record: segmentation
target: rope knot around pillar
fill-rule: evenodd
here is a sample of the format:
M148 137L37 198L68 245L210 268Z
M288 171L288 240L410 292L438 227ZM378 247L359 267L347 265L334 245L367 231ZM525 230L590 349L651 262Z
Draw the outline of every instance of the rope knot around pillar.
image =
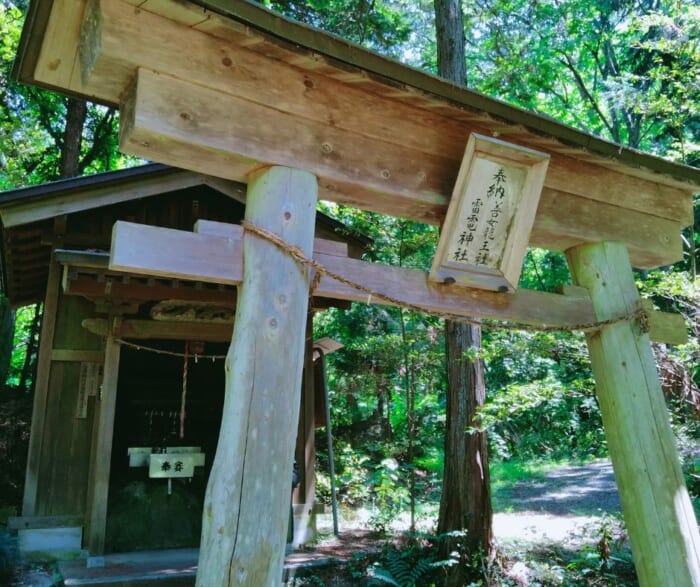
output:
M245 230L269 242L288 254L300 265L305 268L312 269L315 273L310 285L310 297L312 297L326 271L325 267L321 264L308 257L301 248L286 241L279 235L246 220L242 220L241 225Z
M641 304L641 299L640 302L640 306L636 313L636 318L638 322L640 329L641 333L649 333L651 328L650 323L650 318L649 314L646 310Z

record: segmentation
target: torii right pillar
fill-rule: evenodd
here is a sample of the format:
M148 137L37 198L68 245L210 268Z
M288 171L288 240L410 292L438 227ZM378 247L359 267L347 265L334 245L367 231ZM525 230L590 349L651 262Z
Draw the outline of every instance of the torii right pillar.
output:
M648 335L643 332L636 320L632 319L605 326L586 336L610 455L613 465L640 585L644 587L700 587L700 534L690 498L684 482L667 409L661 388ZM570 268L575 283L588 289L597 319L601 321L636 312L640 302L628 254L624 245L617 243L600 243L580 246L567 251Z

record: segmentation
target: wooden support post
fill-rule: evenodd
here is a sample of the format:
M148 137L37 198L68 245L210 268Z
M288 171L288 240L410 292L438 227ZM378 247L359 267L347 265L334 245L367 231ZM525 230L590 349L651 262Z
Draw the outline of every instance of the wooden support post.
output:
M226 390L219 441L205 497L200 555L196 585L202 587L245 586L254 587L278 586L281 580L289 515L292 466L299 410L308 299L308 275L289 255L263 239L246 232L244 239L244 274L239 294L232 342L226 361ZM273 166L252 178L248 186L246 220L274 232L309 255L312 251L317 185L315 177L306 172Z
M700 585L700 538L694 512L685 486L649 339L636 322L631 320L608 325L588 335L588 345L610 454L613 464L640 584L647 587L666 585L688 587ZM621 243L602 243L574 248L567 253L574 281L588 289L598 320L604 320L635 312L640 303L627 251Z
M39 351L37 357L37 366L28 454L22 512L22 516L32 516L36 515L38 485L39 481L39 472L46 417L46 408L48 400L49 378L51 367L51 359L59 295L61 270L59 265L53 258L50 263L47 282L47 288L43 311Z
M296 446L296 459L299 476L299 485L293 492L294 528L292 543L294 547L299 547L313 539L316 531L315 514L314 510L315 500L315 407L313 345L313 313L309 312L307 320L305 344L305 350L301 401Z
M114 334L118 329L121 318L114 318L109 322L113 325L106 337L104 356L103 381L96 403L87 504L88 525L85 542L90 555L87 566L103 566L107 516L107 512L111 459L121 346L116 340Z

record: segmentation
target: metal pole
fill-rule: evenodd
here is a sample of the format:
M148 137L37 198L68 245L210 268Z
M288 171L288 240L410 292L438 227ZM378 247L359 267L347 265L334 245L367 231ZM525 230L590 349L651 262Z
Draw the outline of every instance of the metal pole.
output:
M334 458L331 420L330 415L330 406L328 392L327 378L325 360L325 354L322 349L316 348L320 354L320 365L322 372L323 389L325 402L325 420L327 436L328 452L330 480L331 498L332 502L333 530L335 536L339 535L338 515L337 506L337 499L335 485Z

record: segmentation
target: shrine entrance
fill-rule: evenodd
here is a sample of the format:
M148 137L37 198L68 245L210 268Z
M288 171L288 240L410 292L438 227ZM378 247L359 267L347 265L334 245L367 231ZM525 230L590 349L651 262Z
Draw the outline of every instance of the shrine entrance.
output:
M139 344L122 344L112 450L106 530L105 552L109 553L172 548L199 547L205 490L217 444L224 394L224 359L228 345L221 343L197 343L197 347L184 341L153 340ZM182 412L182 394L186 395L184 419ZM196 350L202 356L194 360Z

